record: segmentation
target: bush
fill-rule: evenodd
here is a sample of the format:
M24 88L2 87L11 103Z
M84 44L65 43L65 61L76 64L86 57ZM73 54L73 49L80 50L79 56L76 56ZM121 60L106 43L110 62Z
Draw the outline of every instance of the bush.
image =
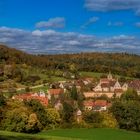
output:
M110 113L104 112L101 113L101 114L103 118L102 123L102 127L111 128L116 128L118 125L117 121L114 116Z
M91 111L89 112L85 112L83 117L85 121L85 122L95 124L100 124L102 122L103 118L100 114L99 112L95 112Z
M99 128L105 128L103 127L108 128L116 128L117 126L117 122L115 118L111 113L105 112L93 112L89 111L91 112L85 112L84 115L84 119L87 124L89 124L86 126L90 127Z
M72 123L72 127L75 128L89 128L94 127L92 125L88 124L83 120L79 123L75 122Z
M46 129L53 129L57 127L58 127L59 123L60 125L61 120L59 112L55 109L53 108L49 108L51 109L47 109L46 112L46 116L47 124Z

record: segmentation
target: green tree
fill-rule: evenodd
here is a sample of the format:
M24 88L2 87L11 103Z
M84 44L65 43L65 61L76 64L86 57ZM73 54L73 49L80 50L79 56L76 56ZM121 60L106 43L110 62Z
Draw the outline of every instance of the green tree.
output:
M62 113L63 117L63 121L68 122L68 123L72 121L74 116L74 109L70 103L64 102L63 105L63 109Z
M71 93L71 97L73 100L77 100L78 98L78 94L76 86L74 85L71 90L71 91L70 95Z
M123 95L122 93L121 99L124 100L128 101L131 100L139 100L139 98L136 90L129 88L131 89L128 89Z
M35 114L36 112L37 117L42 125L43 126L45 127L47 124L46 116L46 112L45 108L40 102L40 101L33 99L32 100L26 101L25 102L26 106L30 108Z
M2 121L1 122L1 127L3 130L19 132L31 133L35 133L41 131L41 125L39 121L36 116L36 114L32 114L26 107L22 106L21 106L17 108L15 108L12 104L11 102L11 104L12 108L8 108L10 109L8 110L4 113L4 117Z
M46 116L47 124L47 128L55 128L59 126L57 125L59 125L61 120L59 112L55 109L54 108L50 108L46 110Z
M102 115L98 112L94 112L90 111L89 112L85 112L83 117L84 117L85 122L93 124L100 126L102 122L103 118L103 116L100 116Z
M118 125L117 121L113 115L112 113L104 112L102 112L101 115L103 118L102 122L102 126L106 128L116 128Z
M36 133L41 131L42 130L42 126L38 119L36 114L34 113L33 113L29 115L28 119L28 123L26 125L26 132L31 133Z

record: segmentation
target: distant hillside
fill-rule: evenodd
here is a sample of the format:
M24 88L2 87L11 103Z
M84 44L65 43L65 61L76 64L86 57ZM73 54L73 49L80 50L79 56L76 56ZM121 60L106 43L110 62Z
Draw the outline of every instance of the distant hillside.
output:
M40 68L43 68L48 69L46 68L52 69L71 70L71 67L78 71L87 71L102 72L106 72L110 71L115 74L119 74L121 75L135 77L140 78L140 56L123 53L87 53L71 54L51 55L33 55L14 49L9 48L3 45L0 45L0 63L3 64L10 64L12 63L21 64L25 63L32 66L36 66Z

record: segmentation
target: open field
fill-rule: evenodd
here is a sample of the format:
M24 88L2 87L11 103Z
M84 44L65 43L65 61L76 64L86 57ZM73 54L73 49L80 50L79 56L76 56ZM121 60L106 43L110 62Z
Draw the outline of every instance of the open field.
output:
M123 130L113 129L64 129L62 130L51 130L32 135L32 134L14 133L15 132L0 131L0 138L3 138L3 140L38 140L107 140L140 140L140 133L132 132Z
M103 75L107 75L109 73L101 73L93 72L89 72L81 71L80 74L81 77L88 77L99 78ZM119 75L112 75L115 76L117 78L123 77L127 79L135 79L137 78L123 76Z

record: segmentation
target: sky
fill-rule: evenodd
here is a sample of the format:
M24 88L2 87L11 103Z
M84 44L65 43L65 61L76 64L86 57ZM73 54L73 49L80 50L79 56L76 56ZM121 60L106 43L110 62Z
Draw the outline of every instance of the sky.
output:
M42 53L50 54L63 53L69 53L92 52L125 52L129 53L140 54L140 0L0 0L0 44L5 44L12 47L22 50L26 52L35 54Z

